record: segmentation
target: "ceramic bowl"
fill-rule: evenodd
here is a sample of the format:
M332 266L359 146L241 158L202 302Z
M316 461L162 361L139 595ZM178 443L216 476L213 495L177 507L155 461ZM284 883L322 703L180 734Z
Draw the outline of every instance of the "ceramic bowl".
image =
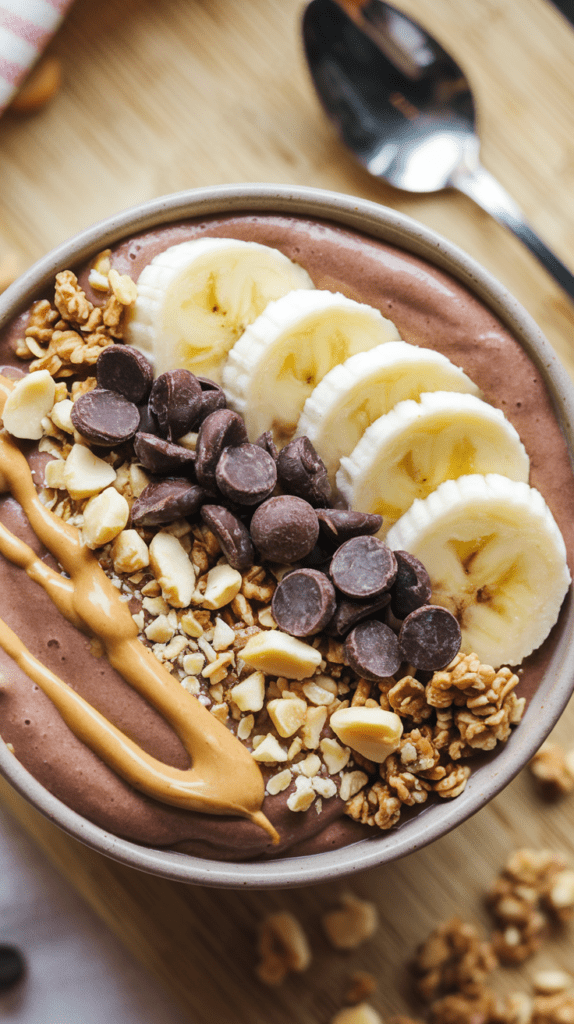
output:
M521 724L502 747L473 772L463 793L454 800L428 805L394 829L335 851L255 863L228 863L194 857L164 849L150 849L111 835L71 810L40 785L0 741L0 770L13 786L39 810L75 838L106 855L135 868L179 881L216 887L259 888L299 886L343 876L398 859L429 844L456 827L494 798L530 759L560 716L572 691L574 676L573 621L574 611L570 598L563 612L559 638L543 678L529 704ZM311 188L253 184L205 188L164 197L131 209L86 230L46 255L0 297L0 328L48 288L59 270L80 265L98 252L129 235L170 221L238 212L261 211L323 218L398 246L449 272L477 295L514 334L542 372L572 451L574 412L574 388L548 342L528 314L503 286L466 254L428 228L395 211L364 200Z

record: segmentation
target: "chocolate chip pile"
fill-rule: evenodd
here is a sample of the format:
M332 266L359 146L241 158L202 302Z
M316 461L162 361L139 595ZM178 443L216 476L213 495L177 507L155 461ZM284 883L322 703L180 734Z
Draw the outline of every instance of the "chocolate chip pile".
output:
M432 586L424 566L408 552L392 552L376 535L382 524L382 516L331 507L331 489L324 464L307 437L297 437L278 453L269 431L250 444L242 417L227 408L224 394L219 386L184 369L170 370L154 380L152 366L142 353L126 345L112 345L102 351L96 365L97 387L76 399L71 414L72 424L83 437L98 447L114 447L130 441L141 466L155 476L130 509L132 526L160 526L198 513L217 539L230 566L244 572L258 559L296 565L278 584L272 600L272 614L279 629L299 639L323 632L344 642L347 664L364 679L377 683L394 675L403 662L429 673L446 667L460 650L461 636L457 620L447 609L429 604Z

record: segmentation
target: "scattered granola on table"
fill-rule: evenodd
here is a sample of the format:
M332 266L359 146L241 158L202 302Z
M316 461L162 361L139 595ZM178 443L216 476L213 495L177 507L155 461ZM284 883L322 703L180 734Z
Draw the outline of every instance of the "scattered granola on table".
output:
M533 955L556 927L570 920L574 913L574 874L562 856L547 850L519 849L509 858L487 895L487 904L494 918L494 929L488 940L481 939L475 927L454 918L437 927L418 949L412 968L416 979L418 995L427 1006L429 1024L572 1024L574 1020L574 978L558 968L536 972L532 979L533 993L517 992L503 996L490 987L491 977L498 964L515 966Z

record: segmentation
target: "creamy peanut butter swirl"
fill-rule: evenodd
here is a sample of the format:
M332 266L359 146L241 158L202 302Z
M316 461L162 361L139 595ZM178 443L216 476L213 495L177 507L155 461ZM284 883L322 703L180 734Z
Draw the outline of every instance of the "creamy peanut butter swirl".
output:
M9 491L22 508L38 538L62 566L69 580L47 566L29 546L0 524L0 553L42 586L63 616L84 633L100 638L111 666L159 711L176 732L193 764L185 770L169 766L146 753L33 655L7 625L0 619L0 645L55 704L64 720L73 733L133 787L162 802L190 810L213 814L231 814L246 817L267 831L275 843L279 840L276 832L261 810L265 786L258 766L241 742L194 697L187 693L138 638L138 632L128 608L90 550L83 545L77 529L56 516L39 501L27 460L5 431L0 434L0 490ZM0 413L13 385L7 378L0 376Z

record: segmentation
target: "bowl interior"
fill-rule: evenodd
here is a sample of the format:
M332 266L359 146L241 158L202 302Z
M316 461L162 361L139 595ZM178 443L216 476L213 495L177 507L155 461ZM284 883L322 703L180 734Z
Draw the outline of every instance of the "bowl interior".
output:
M558 639L540 684L532 697L521 724L501 748L474 770L463 793L454 800L428 805L392 830L332 852L253 863L224 863L161 849L151 849L121 839L92 824L55 798L23 768L4 744L0 742L0 770L13 786L41 811L71 835L99 851L133 867L176 880L219 887L283 887L310 884L395 860L432 842L472 815L503 789L543 742L566 705L574 683L573 605L570 595L563 610ZM238 185L196 190L162 198L125 212L83 232L44 257L0 297L0 328L28 306L62 268L77 266L124 237L167 222L216 214L254 211L311 216L356 229L426 259L456 277L476 294L515 335L543 375L573 459L574 388L552 349L530 316L498 282L461 250L405 216L370 202L320 190L262 185Z

